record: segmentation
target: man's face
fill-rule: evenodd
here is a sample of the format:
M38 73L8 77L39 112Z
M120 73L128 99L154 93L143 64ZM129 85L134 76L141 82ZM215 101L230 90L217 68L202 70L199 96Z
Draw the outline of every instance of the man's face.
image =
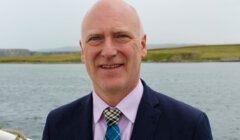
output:
M89 14L83 26L82 33L81 48L82 46L82 59L86 66L89 75L92 80L94 88L96 92L108 92L113 93L119 91L125 92L129 92L135 87L138 82L139 78L141 58L146 55L146 36L140 34L140 24L136 17L132 17L133 15L124 14L124 12L120 13L115 11L110 11L106 12L100 11L94 11L90 14Z

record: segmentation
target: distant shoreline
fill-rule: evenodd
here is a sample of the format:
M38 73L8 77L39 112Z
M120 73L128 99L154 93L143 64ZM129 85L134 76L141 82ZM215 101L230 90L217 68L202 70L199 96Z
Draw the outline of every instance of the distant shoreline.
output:
M167 63L171 62L173 63L182 62L186 63L191 62L240 62L240 44L233 44L235 45L229 44L231 45L203 45L191 46L171 48L166 48L154 49L148 50L147 58L146 56L143 60L143 62L148 63ZM26 56L0 56L0 63L31 63L35 64L44 63L48 64L81 63L81 61L80 52L65 52L57 53L51 52L53 53L37 53L32 55Z

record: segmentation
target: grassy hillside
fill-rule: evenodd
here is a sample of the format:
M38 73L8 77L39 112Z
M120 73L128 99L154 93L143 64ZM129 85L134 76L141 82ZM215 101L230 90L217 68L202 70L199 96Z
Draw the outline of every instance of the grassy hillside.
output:
M144 60L144 61L151 62L196 62L215 61L240 61L240 44L238 45L209 45L193 46L174 48L156 49L148 51L148 55Z
M240 44L236 45L209 45L193 46L174 48L156 49L152 50L148 50L148 54L146 58L143 59L144 62L205 62L214 61L218 62L233 61L239 61L240 63ZM79 53L63 54L54 54L36 55L25 57L0 57L0 63L80 63L80 53L78 52Z
M80 61L80 53L73 53L69 54L54 54L40 55L36 55L21 57L0 57L0 63L79 63Z

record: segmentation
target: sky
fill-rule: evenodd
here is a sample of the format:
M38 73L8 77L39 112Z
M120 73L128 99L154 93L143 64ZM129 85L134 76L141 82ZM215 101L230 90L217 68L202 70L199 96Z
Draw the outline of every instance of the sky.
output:
M147 0L125 0L129 3L137 10L142 21L147 37L148 44L229 44L240 43L240 0ZM50 49L62 47L73 46L79 47L80 31L81 22L86 12L97 0L0 0L0 48L23 48L33 50Z

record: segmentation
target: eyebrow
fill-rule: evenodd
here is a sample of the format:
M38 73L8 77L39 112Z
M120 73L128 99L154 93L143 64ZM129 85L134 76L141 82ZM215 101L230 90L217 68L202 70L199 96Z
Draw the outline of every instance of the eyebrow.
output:
M103 36L102 35L101 33L92 33L88 35L86 36L88 37L99 36Z
M134 35L131 31L128 30L130 29L124 28L116 28L112 30L112 33L115 34L127 34L131 36L135 36Z
M91 33L87 35L86 38L87 40L92 37L100 36L104 36L100 33Z
M135 35L132 33L128 31L117 31L112 34L114 35L126 35L130 37L131 38L135 38Z
M117 29L112 29L111 33L112 35L121 34L126 34L132 37L134 37L134 34L127 30L128 29L122 28L115 28ZM90 37L99 36L104 36L104 33L100 31L91 31L86 35L86 39L89 39Z
M89 31L88 31L85 33L86 37L98 35L102 34L102 32L100 31L95 30L91 30Z

